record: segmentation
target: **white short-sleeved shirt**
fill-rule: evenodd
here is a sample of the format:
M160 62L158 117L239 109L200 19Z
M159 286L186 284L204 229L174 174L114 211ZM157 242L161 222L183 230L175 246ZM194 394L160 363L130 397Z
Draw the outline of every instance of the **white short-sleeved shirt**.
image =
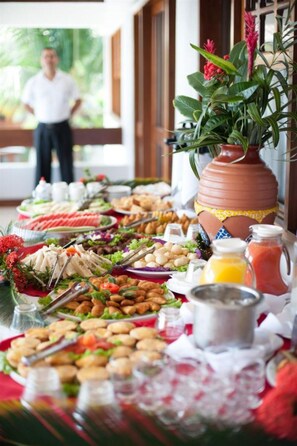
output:
M71 76L59 70L58 69L55 76L51 81L46 77L42 70L30 79L25 86L24 92L21 100L26 104L30 105L34 109L34 113L38 121L44 123L57 123L69 119L71 110L71 102L81 98L76 84Z

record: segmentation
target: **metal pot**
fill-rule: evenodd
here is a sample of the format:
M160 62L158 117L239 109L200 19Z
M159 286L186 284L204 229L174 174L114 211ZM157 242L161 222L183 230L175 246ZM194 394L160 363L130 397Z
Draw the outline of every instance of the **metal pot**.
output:
M256 306L262 301L263 297L262 293L256 290L246 286L238 284L229 284L208 284L198 286L190 290L187 294L187 298L195 304L194 323L194 337L196 345L201 348L210 347L238 347L242 348L246 347L250 347L253 342L256 322Z

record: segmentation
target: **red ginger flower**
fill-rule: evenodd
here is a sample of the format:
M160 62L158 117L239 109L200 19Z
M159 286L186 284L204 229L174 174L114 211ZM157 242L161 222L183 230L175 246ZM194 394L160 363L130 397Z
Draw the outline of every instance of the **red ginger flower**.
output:
M297 394L282 389L274 388L264 399L260 407L257 412L257 419L268 433L281 439L285 439L293 441L297 441Z
M18 260L18 256L17 252L14 251L9 254L8 255L5 260L6 265L8 268L12 268L17 262Z
M247 47L248 55L248 75L249 79L252 75L254 62L254 53L257 45L258 37L258 33L255 28L255 17L249 12L245 12L244 16L245 24L245 38Z
M214 77L218 77L224 74L225 72L220 68L216 66L216 65L209 61L208 60L204 66L204 77L206 80L210 80L214 78ZM215 49L215 44L212 40L208 39L207 38L207 42L204 45L204 49L210 53L215 55L216 47ZM225 55L224 58L225 60L229 59L229 55Z
M9 235L1 237L0 238L0 254L6 253L10 250L18 248L23 246L24 241L21 237L14 235Z

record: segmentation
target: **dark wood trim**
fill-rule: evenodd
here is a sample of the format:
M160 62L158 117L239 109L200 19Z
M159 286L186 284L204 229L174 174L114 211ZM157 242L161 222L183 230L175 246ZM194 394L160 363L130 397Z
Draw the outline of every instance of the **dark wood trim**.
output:
M99 145L106 144L122 144L122 128L91 128L89 129L73 128L73 132L74 144L79 145L84 145L88 144L92 145L99 144ZM0 148L11 146L18 146L33 147L33 131L26 129L6 129L2 128L0 131Z
M13 200L7 199L9 200L0 200L0 207L16 207L20 205L20 200Z
M112 109L113 113L119 117L121 116L121 30L119 30L111 36L111 49L112 61L111 65L112 77Z
M200 46L203 46L207 39L213 40L215 42L216 54L221 57L229 53L230 49L231 19L231 0L200 0L200 10L199 14L200 28ZM206 60L202 57L200 66L203 67Z

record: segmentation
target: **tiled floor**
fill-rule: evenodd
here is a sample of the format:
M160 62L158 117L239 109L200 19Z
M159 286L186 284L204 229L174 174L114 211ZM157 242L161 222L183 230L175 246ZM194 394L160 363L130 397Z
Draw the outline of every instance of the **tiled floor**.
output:
M5 229L11 221L15 221L16 220L18 215L15 207L0 207L0 227L1 229Z

